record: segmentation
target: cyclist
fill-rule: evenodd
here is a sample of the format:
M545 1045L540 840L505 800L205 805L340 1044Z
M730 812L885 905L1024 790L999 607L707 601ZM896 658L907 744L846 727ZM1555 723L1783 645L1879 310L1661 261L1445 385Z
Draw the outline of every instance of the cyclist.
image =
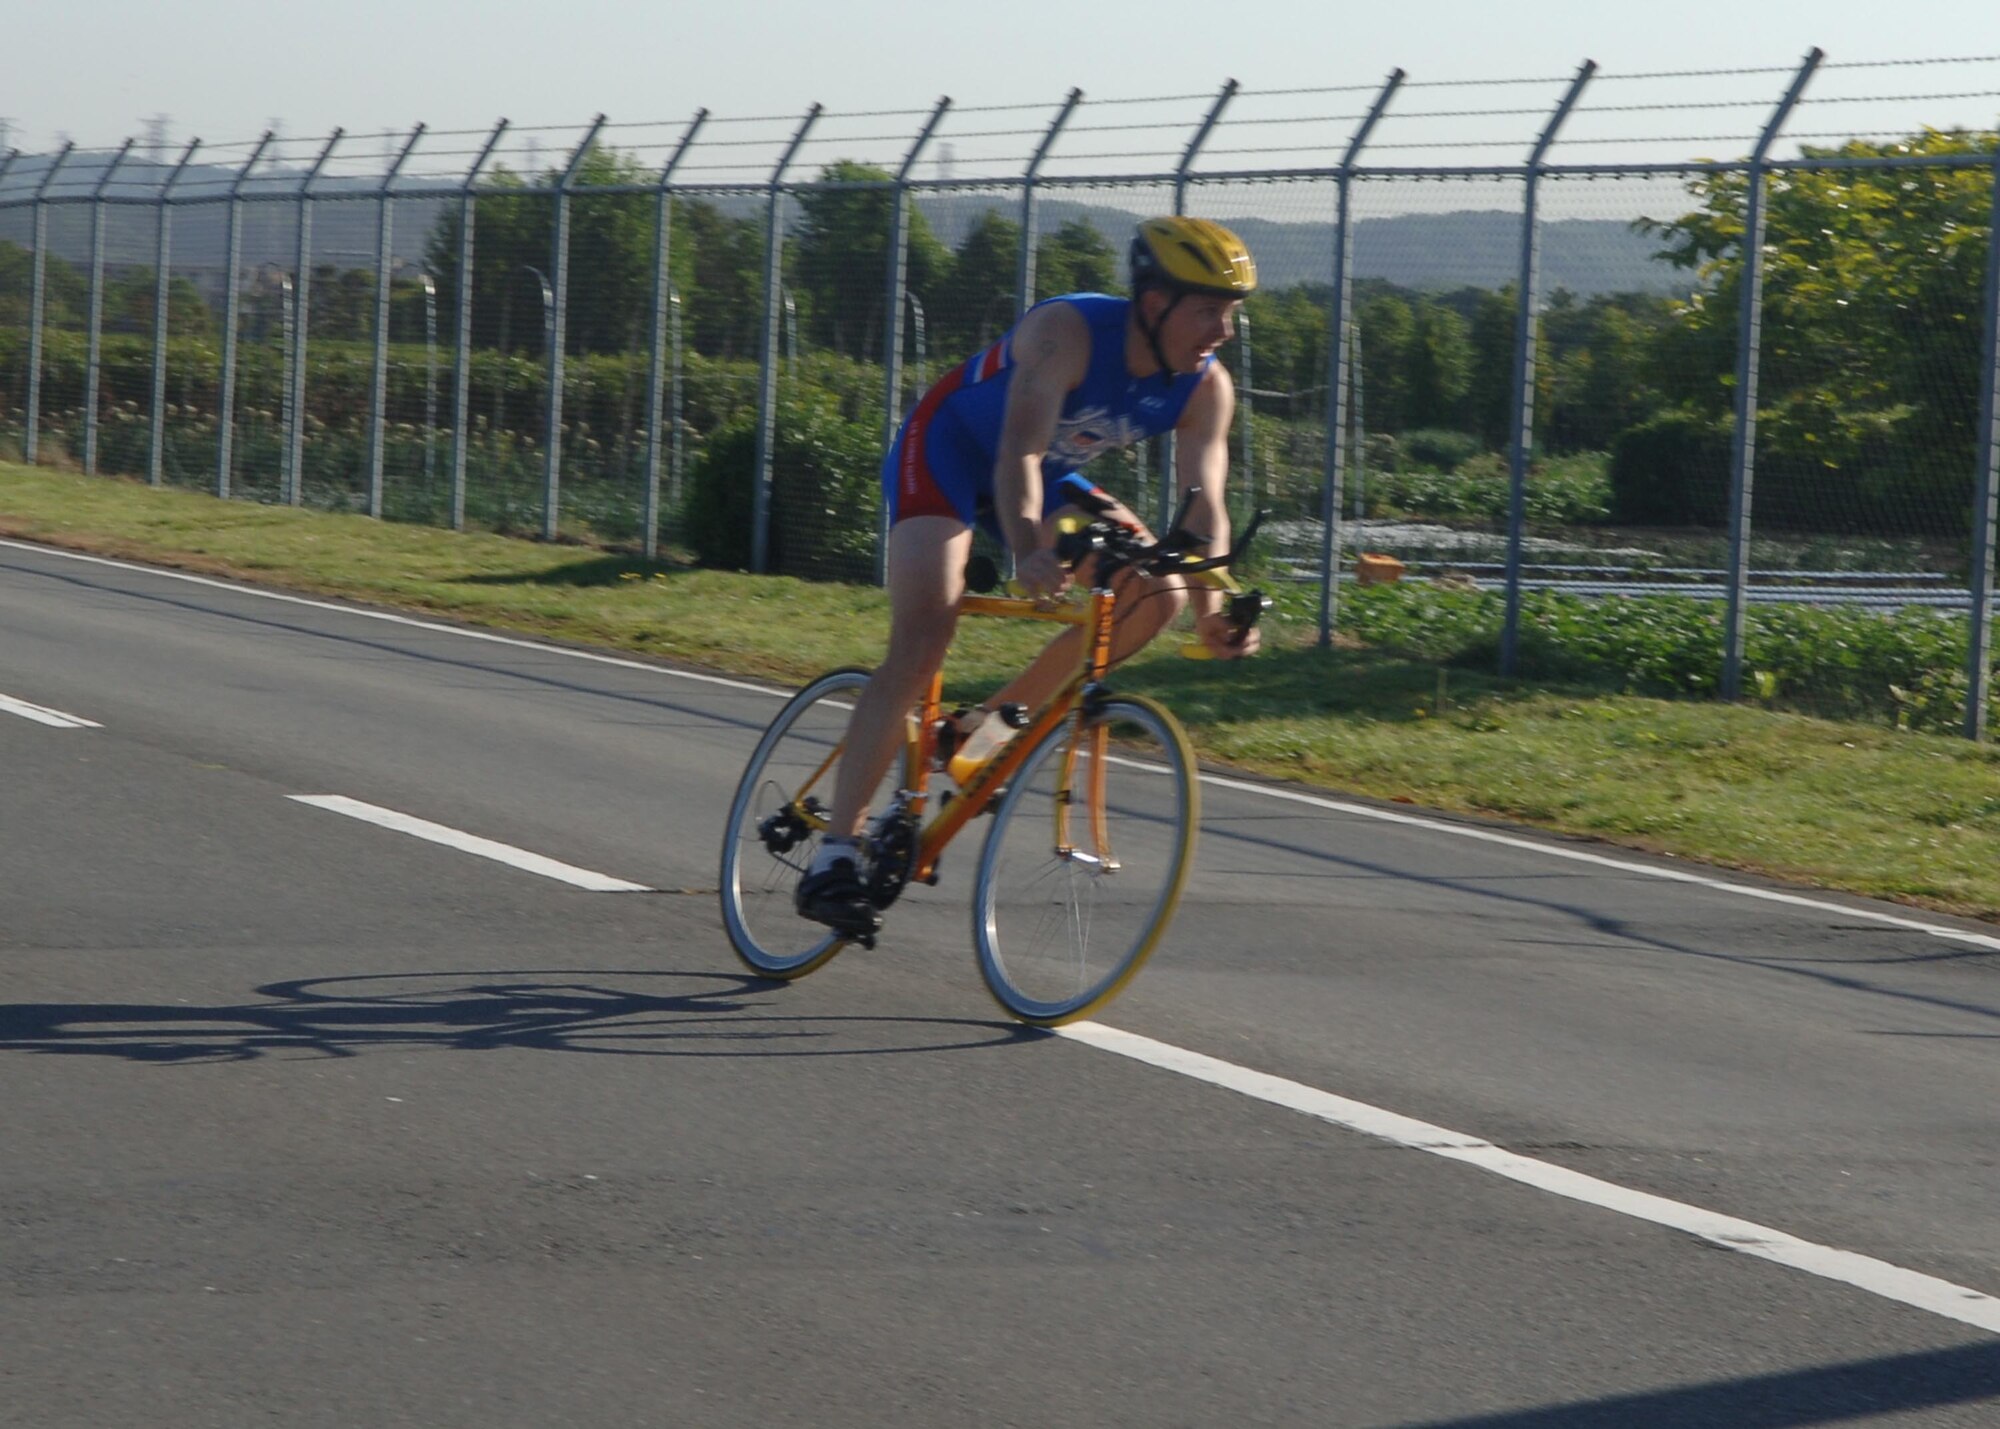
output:
M891 525L887 555L891 626L887 653L855 704L836 780L828 829L794 895L802 916L857 936L879 929L880 914L866 896L859 851L867 798L884 776L905 738L904 719L945 659L955 628L975 524L997 536L1014 556L1017 582L1038 599L1062 593L1072 578L1055 557L1056 517L1080 509L1140 529L1132 513L1076 473L1093 456L1169 430L1177 434L1176 478L1182 491L1199 490L1186 525L1207 537L1210 555L1226 552L1231 534L1223 494L1234 400L1232 381L1213 353L1233 335L1235 314L1256 284L1254 261L1240 238L1216 223L1182 216L1143 220L1130 242L1130 300L1096 294L1069 294L1036 304L1009 333L944 376L915 406L884 461L883 478ZM1159 633L1191 600L1199 638L1214 656L1233 659L1256 652L1258 632L1238 630L1223 611L1220 591L1125 573L1119 577L1119 617L1112 658L1124 659ZM1003 706L1041 706L1077 665L1079 629L1059 635L1014 682L955 719L967 753L1004 739Z

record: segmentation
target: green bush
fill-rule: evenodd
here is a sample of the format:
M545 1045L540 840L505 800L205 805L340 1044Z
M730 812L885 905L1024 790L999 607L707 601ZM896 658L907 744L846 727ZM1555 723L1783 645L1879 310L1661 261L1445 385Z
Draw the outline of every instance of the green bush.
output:
M1770 703L1829 717L1872 718L1930 732L1957 733L1964 717L1967 620L1922 607L1888 612L1852 607L1758 604L1746 611L1745 686ZM1681 595L1585 598L1556 591L1524 592L1516 671L1524 677L1609 685L1639 694L1710 697L1718 691L1722 666L1724 605ZM1342 597L1343 622L1352 633L1378 648L1426 661L1490 667L1496 663L1505 610L1503 594L1408 581L1392 585L1356 588ZM2000 690L1995 691L1988 724L2000 729Z
M1609 471L1610 515L1621 524L1656 526L1723 526L1728 521L1730 476L1730 424L1679 409L1664 411L1619 434L1613 441Z
M867 580L873 576L881 510L879 481L880 437L873 425L844 418L833 396L809 391L788 396L778 407L772 450L773 477L767 567L775 572L817 579ZM754 411L734 420L716 433L690 472L688 500L683 522L686 539L704 565L746 570L752 563L757 434Z
M1482 452L1469 457L1452 473L1418 470L1367 472L1365 492L1369 514L1424 516L1449 521L1488 525L1507 521L1512 478L1506 457ZM1610 510L1605 458L1602 453L1580 453L1531 464L1526 490L1528 520L1538 526L1587 524L1603 520Z
M1403 433L1397 441L1403 463L1409 466L1451 472L1483 450L1483 444L1475 434L1443 429L1419 429Z

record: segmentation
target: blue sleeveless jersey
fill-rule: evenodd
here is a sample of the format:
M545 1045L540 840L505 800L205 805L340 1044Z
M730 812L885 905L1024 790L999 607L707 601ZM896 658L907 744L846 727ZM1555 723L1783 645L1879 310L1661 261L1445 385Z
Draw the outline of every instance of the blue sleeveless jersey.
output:
M919 514L951 515L999 534L991 515L994 471L1009 386L1014 369L1013 331L946 374L926 394L906 420L884 462L881 474L892 520ZM1201 369L1163 383L1159 376L1132 377L1124 359L1128 300L1100 294L1074 294L1046 300L1069 305L1083 317L1090 332L1091 354L1084 380L1066 398L1043 464L1045 515L1069 501L1065 479L1101 452L1117 450L1175 427L1213 358L1204 359Z

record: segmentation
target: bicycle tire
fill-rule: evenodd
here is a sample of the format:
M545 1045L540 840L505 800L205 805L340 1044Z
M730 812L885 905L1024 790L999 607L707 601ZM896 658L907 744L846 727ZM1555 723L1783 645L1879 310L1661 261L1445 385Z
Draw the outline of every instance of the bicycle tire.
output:
M845 666L818 676L790 699L761 736L734 791L722 840L719 891L723 922L734 951L747 966L763 976L786 980L801 977L824 965L851 940L798 916L792 894L820 839L816 828L795 827L796 843L774 850L759 826L794 802L808 780L816 781L804 792L818 803L815 812L822 815L832 800L833 760L845 736L848 713L871 671Z
M1192 861L1200 814L1193 752L1179 723L1164 707L1144 697L1114 696L1097 703L1082 721L1070 719L1043 737L1010 780L979 858L973 900L973 936L982 975L992 995L1009 1014L1034 1026L1057 1026L1092 1014L1117 996L1150 958L1175 913Z

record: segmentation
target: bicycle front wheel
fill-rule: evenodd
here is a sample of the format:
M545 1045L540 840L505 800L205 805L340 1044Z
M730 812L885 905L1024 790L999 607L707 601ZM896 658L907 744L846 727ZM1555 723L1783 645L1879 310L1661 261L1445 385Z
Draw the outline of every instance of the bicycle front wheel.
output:
M791 980L809 973L833 957L848 940L796 914L793 890L811 862L830 813L838 757L855 700L871 676L867 670L844 667L818 677L790 700L761 737L738 783L723 836L719 884L723 920L733 948L748 967L765 976Z
M972 926L982 975L995 998L1014 1016L1034 1025L1053 1026L1087 1016L1114 998L1148 960L1176 909L1191 863L1200 812L1192 751L1178 722L1160 705L1140 697L1107 697L1081 721L1066 721L1038 742L1001 796L978 864Z

